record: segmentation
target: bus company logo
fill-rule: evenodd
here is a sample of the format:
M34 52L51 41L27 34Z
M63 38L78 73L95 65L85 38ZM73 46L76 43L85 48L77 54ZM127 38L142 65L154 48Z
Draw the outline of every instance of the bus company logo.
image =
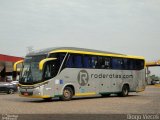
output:
M78 78L78 82L81 86L85 86L88 82L89 80L89 76L87 71L85 70L81 70L78 75L77 80Z

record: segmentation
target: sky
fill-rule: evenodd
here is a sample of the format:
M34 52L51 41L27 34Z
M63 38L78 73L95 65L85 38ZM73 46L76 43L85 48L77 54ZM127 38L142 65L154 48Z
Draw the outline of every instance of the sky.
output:
M42 49L50 47L61 47L59 46L73 47L88 48L93 49L113 52L126 54L133 55L144 56L147 61L151 61L160 59L160 54L159 56L160 48L160 0L0 0L0 53L10 55L23 57L26 55L28 46L36 50ZM150 69L152 73L160 76L160 67Z

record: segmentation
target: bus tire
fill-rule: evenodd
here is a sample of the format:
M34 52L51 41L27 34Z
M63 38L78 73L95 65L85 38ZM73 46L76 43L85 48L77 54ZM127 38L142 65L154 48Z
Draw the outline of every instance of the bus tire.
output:
M129 92L129 86L127 85L123 85L122 90L123 91L119 94L118 95L122 97L124 97L128 96Z
M61 100L66 101L70 101L72 99L73 95L73 91L71 87L65 87L63 91L63 94L60 98Z

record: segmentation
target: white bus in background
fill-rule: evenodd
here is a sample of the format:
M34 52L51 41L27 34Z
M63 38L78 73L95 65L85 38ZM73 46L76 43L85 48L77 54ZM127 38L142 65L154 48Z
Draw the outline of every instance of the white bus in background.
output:
M55 97L59 97L63 100L68 101L66 100L71 100L73 96L89 96L99 94L103 96L108 96L113 93L122 96L127 96L129 92L139 92L144 91L145 87L145 61L144 57L138 56L133 56L115 53L86 49L81 48L63 47L58 48L53 48L39 51L27 54L23 62L23 65L19 81L19 94L24 97L41 98L49 100Z

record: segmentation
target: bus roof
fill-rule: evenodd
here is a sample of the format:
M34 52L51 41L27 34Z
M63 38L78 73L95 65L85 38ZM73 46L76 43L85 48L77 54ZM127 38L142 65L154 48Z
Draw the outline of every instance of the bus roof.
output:
M83 48L69 47L53 47L55 48L50 48L44 49L37 51L35 51L26 55L27 56L42 55L46 54L47 55L51 53L66 52L73 53L88 54L96 55L109 56L121 57L130 58L140 59L144 59L144 57L140 56L135 56L122 54L118 53L110 52L103 51L90 49Z

